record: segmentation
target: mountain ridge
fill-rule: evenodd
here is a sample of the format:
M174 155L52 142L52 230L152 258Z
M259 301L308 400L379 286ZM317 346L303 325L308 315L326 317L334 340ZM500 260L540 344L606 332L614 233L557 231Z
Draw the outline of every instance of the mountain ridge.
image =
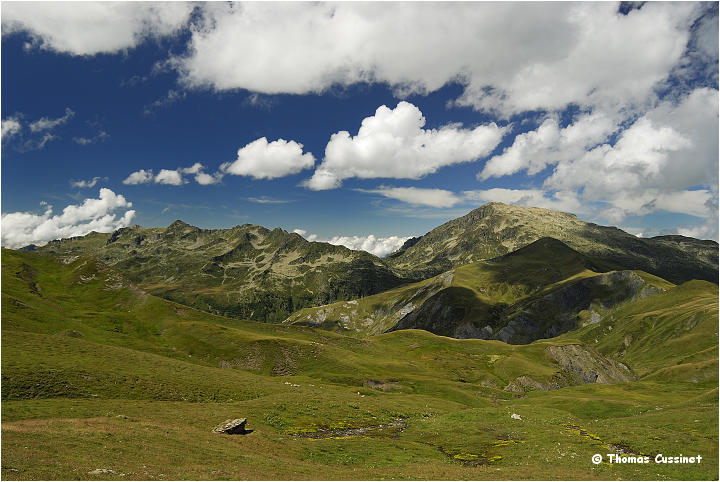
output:
M90 233L85 236L53 241L32 251L62 258L79 255L92 255L122 271L132 281L153 294L213 313L268 322L281 322L300 309L347 301L375 294L406 284L424 280L472 262L495 259L544 238L556 239L584 257L594 271L639 270L679 283L692 279L703 279L717 282L717 243L676 236L641 239L615 228L586 223L575 215L539 208L526 208L497 203L488 203L438 227L423 236L409 239L398 251L383 259L366 252L327 243L308 241L300 235L277 228L272 230L256 224L245 224L226 229L202 229L178 219L166 227L150 228L134 225L108 233Z
M577 251L590 257L606 271L614 269L639 269L676 283L697 279L718 282L718 243L711 240L702 240L676 235L640 238L616 228L585 222L573 214L542 208L529 208L492 202L471 211L465 215L447 222L422 236L410 246L400 250L387 259L387 263L398 273L410 278L425 278L476 261L493 258L515 250L543 237L558 239Z
M280 321L300 307L317 305L340 299L349 299L388 289L407 281L398 277L378 258L369 253L327 243L309 242L297 234L277 228L271 230L258 225L246 224L219 230L202 229L177 220L165 228L146 228L136 225L119 229L111 233L91 233L86 236L53 241L35 251L64 259L80 255L92 255L121 271L132 281L153 294L214 313L263 321Z
M541 338L551 338L576 328L630 301L661 292L672 286L669 282L640 271L626 270L603 272L587 257L554 238L542 238L532 243L503 256L458 267L424 281L403 286L361 299L301 310L290 316L284 323L321 327L360 337L386 332L407 329L424 329L435 334L459 338L495 339L514 344L525 344Z

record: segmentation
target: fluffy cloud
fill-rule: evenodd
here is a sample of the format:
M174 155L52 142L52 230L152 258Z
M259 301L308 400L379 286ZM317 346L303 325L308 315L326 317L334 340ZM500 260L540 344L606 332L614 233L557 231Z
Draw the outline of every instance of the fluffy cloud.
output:
M161 171L155 176L154 181L155 183L160 184L172 185L177 186L186 183L181 174L178 170L161 169Z
M462 2L450 4L422 3L310 3L276 4L259 2L236 4L204 4L200 21L191 27L192 35L187 52L172 59L184 85L222 90L243 89L266 94L288 93L299 94L323 91L335 84L348 85L358 82L384 82L394 87L400 94L434 92L453 80L465 85L458 103L509 114L530 110L560 110L568 104L591 105L629 105L645 101L656 83L663 80L682 56L689 39L690 26L706 9L700 4L650 2L622 16L616 3L522 3Z
M180 172L184 174L197 174L201 172L204 168L203 164L197 162L192 165L192 166L185 168L180 168L179 171Z
M341 245L354 250L362 250L379 257L385 257L400 248L410 237L400 237L396 236L384 237L377 237L372 234L365 236L334 236L328 239L319 238L316 234L311 234L306 237L307 231L299 228L292 231L304 237L309 241L325 242L336 245Z
M167 169L162 169L155 175L152 170L146 170L142 169L132 173L122 182L125 184L131 185L152 183L177 186L188 183L184 176L185 174L194 175L194 178L198 184L205 185L216 184L222 180L223 173L216 173L212 175L203 172L204 166L198 162L189 167L183 168L178 168L173 170Z
M580 213L586 211L578 198L576 193L571 191L562 191L551 193L545 191L541 189L512 189L494 188L492 189L467 191L463 192L465 199L476 202L499 202L518 205L528 207L538 207L557 210L574 213Z
M296 142L279 139L269 143L264 136L250 143L238 150L238 155L235 161L222 164L219 168L221 172L235 175L250 176L256 179L272 179L298 173L304 169L312 168L316 158L310 153L302 153L303 145Z
M216 173L212 175L202 172L198 172L195 176L195 180L198 184L203 185L207 185L216 184L220 182L223 177L223 173Z
M30 128L31 132L38 132L47 130L51 130L55 128L60 125L67 123L76 113L69 108L65 108L65 115L54 119L46 117L43 117L36 121L30 123L28 127Z
M702 88L696 90L677 102L666 101L649 111L621 133L614 144L606 143L593 148L576 159L559 162L552 175L545 180L545 187L554 190L574 190L582 192L582 200L590 202L604 201L614 207L613 218L617 221L630 214L642 214L662 210L702 216L711 215L703 206L717 196L718 90ZM708 189L697 189L703 185Z
M2 214L2 247L17 248L33 243L40 244L56 239L84 235L92 231L103 232L109 232L129 225L135 214L135 210L126 210L117 220L114 212L133 206L124 197L106 188L101 188L98 199L85 199L81 205L70 205L64 208L62 214L54 215L52 206L48 206L42 215L26 212L19 212Z
M20 120L16 117L9 117L2 120L1 127L1 131L2 141L5 141L9 139L20 132L22 127Z
M123 184L129 185L133 185L147 183L152 182L154 177L152 171L153 170L146 170L142 169L132 173L123 181Z
M471 129L464 129L457 125L447 125L437 129L422 129L426 121L421 112L415 105L402 101L394 110L382 105L377 109L375 115L364 119L357 135L353 137L346 130L333 134L325 150L325 157L311 178L303 184L313 190L333 189L340 186L343 179L355 177L362 178L397 178L418 179L447 165L472 161L489 154L499 143L506 130L493 123Z
M33 39L34 43L42 48L75 55L94 55L100 53L113 53L134 47L147 38L172 34L186 24L194 5L186 2L86 2L77 3L57 2L11 2L2 4L2 31L3 35L21 31L27 32Z
M544 180L544 190L506 190L493 189L467 194L479 200L495 200L563 209L578 212L581 207L588 212L603 204L607 207L599 215L614 222L619 222L629 215L642 215L657 211L667 211L704 217L714 214L704 206L717 198L718 90L700 87L684 96L663 101L636 118L623 116L620 112L608 113L602 110L579 115L568 127L560 128L557 118L547 118L536 130L518 135L511 146L489 160L478 175L479 180L509 175L525 170L529 176L536 174L549 166L554 166L553 173ZM552 199L547 196L554 191Z
M485 180L491 177L497 177L513 174L521 170L526 170L528 174L532 175L541 171L548 165L563 161L568 161L584 155L586 149L604 141L619 128L619 118L600 112L585 114L576 119L574 123L564 128L560 128L558 119L554 117L546 119L536 130L517 135L514 140L512 145L504 150L502 154L492 157L478 175L478 179Z
M443 208L452 207L463 200L450 191L439 189L431 189L410 187L404 188L385 186L381 186L376 189L369 190L361 189L356 190L363 192L378 194L388 198L402 201L411 204L429 206L439 208Z
M597 107L641 105L654 96L653 89L680 66L697 61L717 65L716 19L706 15L713 7L698 2L649 2L622 15L613 2L557 3L470 2L446 3L301 3L279 4L261 2L192 4L183 2L85 2L77 4L58 2L9 2L2 7L3 35L26 30L39 47L76 55L111 53L134 47L147 38L171 35L187 24L193 7L198 9L190 26L191 37L184 52L171 58L168 64L176 69L184 86L231 90L239 88L262 94L322 92L336 84L349 85L359 82L387 83L400 95L432 92L456 80L464 89L456 103L509 115L530 110L561 110L569 104ZM173 102L176 93L170 93L158 102Z

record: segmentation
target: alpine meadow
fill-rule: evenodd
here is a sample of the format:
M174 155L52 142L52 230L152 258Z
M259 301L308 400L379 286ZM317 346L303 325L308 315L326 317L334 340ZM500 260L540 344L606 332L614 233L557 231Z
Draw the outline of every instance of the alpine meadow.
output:
M718 2L78 2L2 1L2 33L1 414L1 478L13 480L718 480L720 473L718 206Z

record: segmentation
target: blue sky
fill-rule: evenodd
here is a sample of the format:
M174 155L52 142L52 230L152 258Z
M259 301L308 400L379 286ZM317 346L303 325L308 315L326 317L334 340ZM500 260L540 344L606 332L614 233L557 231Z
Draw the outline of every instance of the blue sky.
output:
M584 220L618 226L636 235L680 234L718 239L718 15L716 3L652 3L631 7L608 3L319 4L81 3L2 2L2 245L14 247L135 224L164 227L177 218L207 229L250 223L299 231L309 239L327 240L385 255L409 236L422 234L491 200L574 212Z

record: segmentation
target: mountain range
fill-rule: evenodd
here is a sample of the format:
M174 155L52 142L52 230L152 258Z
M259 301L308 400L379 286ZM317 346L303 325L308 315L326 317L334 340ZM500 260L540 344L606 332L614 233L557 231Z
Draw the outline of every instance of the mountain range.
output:
M177 221L166 228L127 227L111 233L94 233L23 250L2 249L2 475L5 480L52 479L396 479L457 480L508 479L718 479L718 295L717 274L717 243L680 237L639 239L614 228L587 225L570 214L491 203L417 238L386 259L324 243L311 243L296 234L248 224L225 230L205 230ZM592 455L612 453L638 457L691 452L703 456L703 464L624 464L592 463ZM212 428L242 416L250 429L241 435L218 435Z
M376 294L410 283L428 279L460 266L505 255L545 237L555 238L584 257L584 263L597 273L618 270L641 270L675 283L696 279L716 282L718 277L718 243L679 236L664 236L646 239L638 238L620 230L583 222L574 215L540 208L525 208L496 203L489 203L408 242L401 249L383 260L368 253L326 243L309 242L295 233L248 224L228 229L211 230L194 227L178 220L166 228L127 227L110 234L91 233L85 236L51 242L35 251L68 260L74 256L87 255L95 257L121 272L140 287L155 295L216 314L266 322L280 322L299 310Z

